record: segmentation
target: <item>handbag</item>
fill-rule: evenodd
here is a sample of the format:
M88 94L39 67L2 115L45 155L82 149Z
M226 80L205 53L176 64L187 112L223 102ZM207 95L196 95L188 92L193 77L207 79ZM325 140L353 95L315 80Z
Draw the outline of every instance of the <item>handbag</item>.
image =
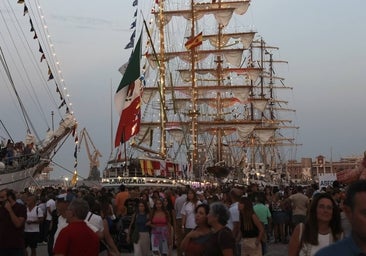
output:
M134 230L129 234L131 234L130 237L130 241L133 243L138 243L139 237L139 232L137 226L136 228L136 223L137 215L135 215L133 219L133 222L131 228Z
M134 244L138 243L139 237L139 233L137 228L135 226L134 229L131 235L131 242L136 243Z

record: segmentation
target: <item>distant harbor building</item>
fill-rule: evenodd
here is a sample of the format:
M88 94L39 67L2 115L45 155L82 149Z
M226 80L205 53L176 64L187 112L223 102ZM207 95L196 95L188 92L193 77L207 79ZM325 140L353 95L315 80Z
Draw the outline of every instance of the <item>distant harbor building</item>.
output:
M335 174L339 171L356 168L359 162L362 157L348 157L342 158L338 161L329 161L322 155L318 155L314 160L311 158L302 158L300 163L295 160L288 161L287 166L287 170L288 180L294 183L309 183L318 182L318 176L321 174L333 173Z

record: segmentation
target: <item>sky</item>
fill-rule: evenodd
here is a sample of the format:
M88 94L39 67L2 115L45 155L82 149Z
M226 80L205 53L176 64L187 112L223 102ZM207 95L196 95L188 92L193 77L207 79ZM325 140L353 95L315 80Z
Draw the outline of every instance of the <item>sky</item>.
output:
M346 3L327 0L294 1L290 0L253 0L243 20L256 29L257 33L264 38L267 44L279 47L282 59L288 61L285 84L293 87L293 98L289 105L296 110L295 124L300 127L297 139L302 145L296 152L297 159L304 157L314 158L319 155L323 155L329 160L338 161L341 157L362 155L366 147L366 134L364 129L366 122L363 112L366 106L365 68L366 53L364 46L366 39L366 24L364 20L365 0L351 0ZM132 5L132 0L107 0L103 1L93 0L39 0L60 64L65 82L69 89L71 102L79 124L79 130L86 127L95 145L103 156L100 160L100 170L104 169L111 151L111 104L112 98L121 78L118 68L127 61L130 51L123 48L129 41L131 33L130 27L135 9ZM69 144L60 156L55 157L54 161L73 171L73 143ZM84 177L88 177L89 167L83 144L79 153L78 173ZM51 177L56 178L71 175L56 166ZM119 117L113 108L112 120L115 127ZM139 0L140 4L146 4L149 0Z

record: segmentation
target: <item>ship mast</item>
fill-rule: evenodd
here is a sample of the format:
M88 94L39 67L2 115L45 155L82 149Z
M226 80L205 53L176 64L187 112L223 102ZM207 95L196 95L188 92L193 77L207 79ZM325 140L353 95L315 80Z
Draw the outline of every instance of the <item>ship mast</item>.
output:
M189 148L190 157L190 161L191 167L195 176L198 174L198 136L198 128L197 124L199 112L197 108L197 100L198 94L196 82L195 69L196 63L195 59L196 49L194 46L191 50L191 78L192 84L191 82L192 96L192 108L189 112L189 116L191 117L191 132L190 130L192 143L193 148ZM195 37L195 17L194 4L194 0L191 0L191 37Z
M166 114L165 110L166 106L165 89L166 80L165 82L166 77L165 50L165 39L164 28L165 24L164 7L164 1L159 1L159 20L160 42L160 57L159 74L160 74L159 78L160 84L159 83L160 103L160 122L161 126L160 135L161 140L160 143L160 154L164 159L167 155L166 136Z
M223 136L221 127L216 130L217 143L216 152L216 162L221 162L222 160L222 136ZM222 72L222 66L223 60L221 59L221 55L217 55L216 63L217 65L217 86L220 87L222 86L223 77ZM221 97L221 91L217 91L217 113L216 120L218 121L223 120L222 106ZM222 30L223 25L219 23L218 24L218 49L220 53L221 48L221 44ZM221 0L219 0L218 5L220 9L221 7Z

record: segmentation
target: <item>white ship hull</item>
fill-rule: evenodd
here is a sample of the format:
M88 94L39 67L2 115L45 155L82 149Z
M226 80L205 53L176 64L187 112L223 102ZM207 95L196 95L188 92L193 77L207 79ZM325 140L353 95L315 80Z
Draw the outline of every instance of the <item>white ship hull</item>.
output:
M22 191L32 183L33 179L37 166L36 166L25 169L20 169L20 170L9 173L4 173L0 174L0 190L5 188L15 190L13 191L20 192Z

